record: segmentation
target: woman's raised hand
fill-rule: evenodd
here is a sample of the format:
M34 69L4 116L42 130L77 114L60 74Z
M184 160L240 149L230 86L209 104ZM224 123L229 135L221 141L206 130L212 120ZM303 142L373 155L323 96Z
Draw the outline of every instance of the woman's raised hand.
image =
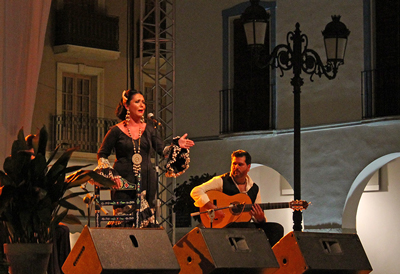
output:
M190 147L194 146L195 143L191 140L187 138L188 133L185 133L179 140L178 142L180 147L185 149L189 149Z

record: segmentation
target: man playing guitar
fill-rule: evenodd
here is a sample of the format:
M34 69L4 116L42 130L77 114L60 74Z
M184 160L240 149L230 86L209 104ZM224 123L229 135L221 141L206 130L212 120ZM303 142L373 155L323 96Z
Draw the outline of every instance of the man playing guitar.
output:
M253 221L252 223L248 222L233 222L228 225L230 227L255 227L262 228L265 232L272 247L284 235L283 226L277 223L268 222L260 205L261 201L260 193L258 185L254 183L248 174L251 164L251 156L247 151L241 150L237 150L232 153L231 158L231 168L230 172L213 178L205 183L194 188L191 193L191 197L195 200L195 205L206 210L219 208L217 201L211 201L206 193L209 191L219 191L230 196L242 193L247 194L250 198L253 205L250 211ZM224 210L215 210L214 221L218 222L226 218Z

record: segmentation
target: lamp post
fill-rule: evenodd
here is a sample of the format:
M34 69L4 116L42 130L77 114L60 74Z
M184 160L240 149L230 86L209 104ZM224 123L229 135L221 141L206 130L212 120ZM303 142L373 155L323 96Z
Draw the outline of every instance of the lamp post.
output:
M340 20L340 16L332 16L332 22L328 23L325 29L322 33L324 37L325 49L327 57L327 65L323 64L320 57L317 52L308 48L308 37L300 32L300 24L296 22L295 31L287 33L286 40L286 44L280 44L275 47L270 54L263 54L263 47L269 16L265 9L259 5L259 0L250 0L251 4L244 12L241 17L245 29L248 46L256 56L257 65L263 67L270 65L274 68L280 68L282 78L284 71L292 70L293 76L290 83L293 87L294 99L294 188L294 200L301 200L301 145L300 132L301 126L300 99L301 87L304 82L301 76L302 72L310 75L310 81L317 74L320 78L323 74L330 80L334 79L337 74L339 66L344 63L344 57L347 43L347 39L350 32L344 24ZM302 231L302 211L293 211L293 231Z

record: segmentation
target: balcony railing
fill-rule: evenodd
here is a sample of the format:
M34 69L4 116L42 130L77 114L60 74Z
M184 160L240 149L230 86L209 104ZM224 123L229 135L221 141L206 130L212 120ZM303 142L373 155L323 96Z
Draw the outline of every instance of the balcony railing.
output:
M79 46L102 49L115 51L119 51L119 18L108 16L102 14L65 10L58 10L56 16L56 25L55 46L69 44Z
M105 135L111 126L115 125L119 121L115 120L102 118L93 118L81 116L62 115L53 116L53 140L52 145L54 149L58 144L67 143L71 147L80 146L80 152L96 153L98 150Z

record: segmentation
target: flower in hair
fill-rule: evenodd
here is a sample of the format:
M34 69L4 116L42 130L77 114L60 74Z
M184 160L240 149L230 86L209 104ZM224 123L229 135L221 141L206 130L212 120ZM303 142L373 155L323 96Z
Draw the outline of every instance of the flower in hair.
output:
M126 103L128 100L128 94L129 90L124 90L122 93L122 98L123 104L127 104Z

